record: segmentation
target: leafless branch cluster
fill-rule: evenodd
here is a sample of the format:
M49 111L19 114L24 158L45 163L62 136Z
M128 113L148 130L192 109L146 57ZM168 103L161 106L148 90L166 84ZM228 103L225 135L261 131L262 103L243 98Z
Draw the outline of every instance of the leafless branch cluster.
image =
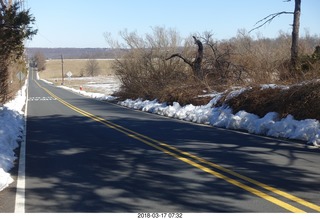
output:
M140 36L135 32L130 33L126 31L122 32L121 35L126 44L122 47L126 48L127 53L117 59L113 67L122 84L121 91L127 98L135 98L139 97L151 99L157 98L161 99L169 89L182 85L185 86L188 82L188 78L191 74L189 69L187 69L184 63L181 63L179 59L175 59L165 60L172 54L177 53L177 49L181 44L181 38L175 30L169 29L169 30L159 27L154 28L152 33L145 36ZM115 45L119 45L117 42Z
M171 30L167 30L163 28L154 28L152 33L143 37L134 32L133 33L123 32L122 35L126 43L125 48L126 53L118 59L113 67L120 80L122 83L121 96L128 98L139 98L158 99L162 101L178 101L181 103L186 103L204 92L202 91L223 90L231 86L267 83L274 83L285 78L290 78L285 76L289 70L288 65L290 62L290 45L291 39L289 34L281 33L277 39L269 39L259 36L255 39L250 36L246 30L239 31L237 36L229 40L219 41L215 40L212 33L208 32L192 37L185 39L184 44L178 33ZM307 43L299 45L305 53L312 53L316 45L320 43L319 38L313 38L309 35ZM200 64L199 68L202 75L200 78L194 66L196 63Z
M100 67L98 61L95 59L88 59L86 62L85 68L84 70L86 73L86 75L91 76L91 77L99 75L100 69Z
M250 33L255 30L256 30L265 25L268 23L272 22L273 19L283 14L294 14L294 12L281 11L283 12L279 12L271 14L256 22L257 23L253 26L256 26L255 28L252 29L248 32ZM255 25L259 25L257 26Z

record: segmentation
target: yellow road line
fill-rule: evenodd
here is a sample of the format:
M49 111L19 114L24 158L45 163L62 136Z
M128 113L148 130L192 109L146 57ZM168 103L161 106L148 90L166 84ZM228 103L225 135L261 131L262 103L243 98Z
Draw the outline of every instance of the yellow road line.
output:
M36 82L38 86L45 90L48 94L55 98L64 105L73 110L85 116L90 118L95 121L99 122L128 136L135 139L140 141L180 160L199 169L224 180L251 193L256 195L262 198L279 206L292 212L304 212L304 211L289 204L258 190L244 184L236 180L215 171L206 167L187 158L180 156L177 154L169 151L162 147L165 147L205 164L246 181L286 198L300 204L320 212L320 206L314 204L302 199L255 180L237 173L233 171L194 155L187 152L185 152L167 144L163 143L131 130L121 126L113 123L102 118L94 115L74 106L67 102L63 100Z

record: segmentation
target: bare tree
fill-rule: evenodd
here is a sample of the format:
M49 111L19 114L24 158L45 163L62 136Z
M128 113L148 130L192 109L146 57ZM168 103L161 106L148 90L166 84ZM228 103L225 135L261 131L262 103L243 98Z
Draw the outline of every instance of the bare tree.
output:
M95 59L88 59L86 63L86 64L85 68L87 75L91 76L95 76L99 74L100 69L98 61Z
M195 75L197 77L202 80L204 79L204 75L202 69L203 51L203 45L201 41L194 36L193 37L195 43L198 47L198 50L195 59L192 61L184 57L179 53L176 53L165 59L168 60L172 58L177 57L178 57L181 59L191 67L193 72Z
M36 52L34 56L31 59L33 63L34 66L32 67L37 67L38 69L38 71L42 71L45 70L46 59L43 53L38 51L39 52Z
M255 25L259 24L258 26L249 31L250 32L259 28L270 22L275 18L283 14L293 14L293 25L292 34L291 51L291 55L290 64L292 75L293 73L296 77L298 73L298 61L299 49L298 45L299 39L300 17L301 11L301 0L295 0L295 5L294 12L290 12L284 11L271 14L258 21ZM285 2L289 2L292 0L285 0Z

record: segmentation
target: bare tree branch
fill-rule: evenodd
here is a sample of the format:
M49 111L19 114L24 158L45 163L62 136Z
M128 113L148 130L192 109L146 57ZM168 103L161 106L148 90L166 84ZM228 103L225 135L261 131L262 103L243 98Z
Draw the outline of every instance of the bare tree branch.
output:
M281 11L283 12L279 12L271 14L265 17L257 22L256 23L254 26L255 26L260 23L263 23L258 26L250 30L249 33L257 29L258 29L268 23L269 23L275 18L283 14L294 14L294 12L293 12Z
M164 60L168 60L175 57L179 57L180 58L186 63L192 67L193 67L193 63L189 60L185 58L179 53L174 53L176 54L173 54L169 57Z

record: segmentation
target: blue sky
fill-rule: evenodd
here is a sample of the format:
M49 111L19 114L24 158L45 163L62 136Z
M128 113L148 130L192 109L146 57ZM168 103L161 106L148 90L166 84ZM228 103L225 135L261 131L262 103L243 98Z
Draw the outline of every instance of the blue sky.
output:
M283 11L293 11L294 7L294 0L291 2L285 2L282 0L95 0L91 1L85 0L26 0L26 6L36 18L36 22L35 26L38 30L38 35L34 37L32 41L27 42L27 47L106 47L108 46L103 35L106 31L112 33L113 37L117 39L119 31L126 29L129 31L136 31L142 35L147 32L151 32L151 28L158 26L176 29L184 38L193 33L202 33L205 31L213 31L215 39L227 39L236 36L238 29L244 29L248 30L252 29L257 21L272 13ZM300 32L303 36L305 28L312 34L320 35L320 0L302 0L302 10ZM269 24L252 33L254 36L258 32L266 37L276 37L281 30L287 33L291 33L291 26L293 17L290 15L282 15Z

